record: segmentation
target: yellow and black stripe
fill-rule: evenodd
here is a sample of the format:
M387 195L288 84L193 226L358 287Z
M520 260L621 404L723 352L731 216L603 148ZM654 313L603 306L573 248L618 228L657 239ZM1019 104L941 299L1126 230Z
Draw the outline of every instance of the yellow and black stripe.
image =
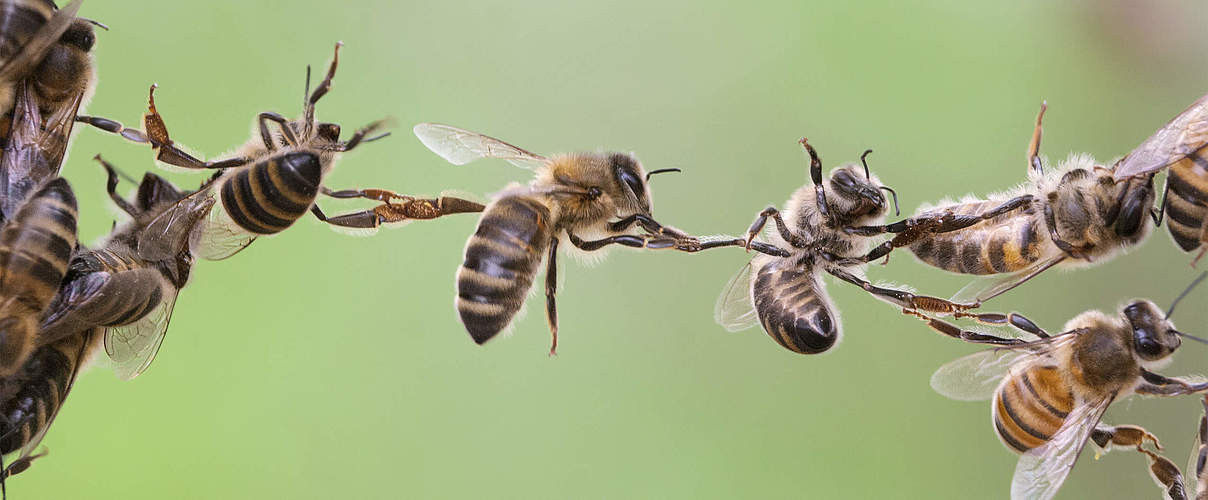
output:
M805 354L815 354L823 352L834 346L839 336L839 322L825 295L825 290L814 265L812 255L792 264L787 260L777 260L758 268L753 278L753 299L758 317L766 333L782 346L794 352Z
M1036 365L1021 372L1010 374L996 392L993 410L993 423L1002 442L1014 451L1022 453L1047 443L1061 427L1074 405L1074 396L1069 386L1065 383L1056 367Z
M507 326L521 307L553 234L550 211L538 198L517 195L500 198L489 205L481 217L476 231L467 242L464 261L457 274L458 292L456 306L463 324L475 342L481 344L495 336Z
M912 244L908 247L919 260L941 269L961 274L984 275L1016 272L1027 268L1042 258L1045 234L1042 219L1033 216L1033 209L1025 208L961 230L931 235ZM975 202L948 207L957 214L974 215L998 205L998 202Z
M1167 228L1176 244L1185 252L1195 251L1201 247L1208 236L1205 224L1208 219L1208 146L1177 162L1170 168L1167 179L1169 190L1166 200Z
M94 336L99 334L99 330L88 330L36 349L14 376L5 379L4 383L12 385L16 390L8 398L0 401L0 455L17 451L26 446L50 424L63 403L86 355L86 351Z
M0 375L10 375L19 368L32 349L40 318L59 288L77 243L76 236L77 203L69 184L61 177L48 182L24 202L13 218L0 229L0 312L8 320L0 324Z
M238 226L252 234L274 234L286 229L309 211L317 195L322 176L322 171L319 156L311 152L299 151L270 157L248 166L234 169L224 176L220 189L221 202L224 210Z

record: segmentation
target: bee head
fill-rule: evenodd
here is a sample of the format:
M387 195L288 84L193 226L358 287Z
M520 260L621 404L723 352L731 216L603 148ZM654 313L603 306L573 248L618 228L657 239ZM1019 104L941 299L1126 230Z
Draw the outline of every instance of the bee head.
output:
M1153 361L1165 358L1172 354L1181 344L1181 335L1170 321L1165 318L1161 310L1153 302L1142 299L1131 302L1123 308L1122 313L1131 327L1133 336L1132 340L1135 353L1144 360Z
M856 165L849 165L832 170L828 184L827 201L829 208L843 220L851 221L868 217L879 217L885 215L888 207L886 199L876 178L870 175L866 177L864 172Z
M633 155L620 153L612 153L607 156L607 163L612 176L612 187L608 191L620 214L649 214L652 208L652 204L646 180L647 175L639 162Z
M91 78L91 63L89 54L96 40L91 21L76 18L56 43L50 46L32 75L35 88L40 96L56 101L68 98L81 90Z

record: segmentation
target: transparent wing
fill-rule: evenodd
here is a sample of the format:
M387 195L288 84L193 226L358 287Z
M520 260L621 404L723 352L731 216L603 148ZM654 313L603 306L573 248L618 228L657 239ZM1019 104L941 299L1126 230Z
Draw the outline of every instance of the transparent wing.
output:
M137 244L137 250L141 258L151 261L156 261L172 259L186 248L199 224L210 214L216 201L211 190L207 186L183 198L160 213L139 233Z
M1204 396L1203 402L1204 406L1204 412L1201 416L1196 434L1196 439L1192 448L1184 477L1186 490L1194 495L1204 491L1202 478L1207 479L1205 475L1208 458L1208 396Z
M82 0L75 0L57 11L30 39L21 49L0 68L0 82L13 82L23 78L40 63L49 48L60 39L61 35L67 30L73 20L81 5Z
M1053 349L1071 340L1074 335L1059 335L1015 346L998 347L981 351L959 358L940 367L931 377L930 385L938 393L951 399L962 401L973 401L989 399L1010 369L1017 366L1023 369L1032 363L1043 362L1052 362L1049 354Z
M191 233L190 246L192 253L205 259L214 261L226 259L245 249L256 239L257 235L250 233L237 224L218 203L209 213L209 217L199 223L199 228Z
M420 123L413 128L414 133L426 147L451 163L457 165L463 165L480 158L493 158L502 159L522 168L533 169L542 165L546 158L495 138L447 125L431 123Z
M732 332L744 330L757 325L758 319L751 294L751 283L752 265L749 261L731 278L724 288L715 305L714 316L715 321L727 330Z
M1159 170L1186 157L1208 145L1208 94L1199 99L1141 144L1115 165L1113 175L1118 180Z
M164 339L179 290L165 286L165 293L160 303L148 314L142 318L127 325L108 328L105 333L104 344L107 353L114 363L115 375L122 380L130 380L138 376L150 366Z
M1039 260L1030 266L1017 272L1004 275L996 275L980 278L972 281L956 293L950 300L954 302L966 303L975 302L980 303L985 302L1020 285L1053 266L1065 260L1065 255L1059 253L1048 258Z
M1023 454L1017 464L1011 485L1011 495L1013 499L1029 499L1046 500L1054 497L1074 465L1089 436L1100 420L1113 398L1107 397L1099 400L1084 402L1073 409L1066 418L1063 424L1048 442Z
M66 154L67 146L75 121L76 116L84 97L84 92L82 91L73 96L72 100L64 106L56 110L47 118L42 132L37 139L38 146L43 152L48 164L52 168L51 175L57 175Z

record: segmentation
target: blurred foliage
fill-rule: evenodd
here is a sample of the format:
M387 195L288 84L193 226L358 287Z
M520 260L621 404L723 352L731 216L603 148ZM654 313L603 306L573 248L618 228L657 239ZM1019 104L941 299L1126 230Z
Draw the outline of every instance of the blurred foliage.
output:
M453 217L359 238L339 235L310 218L228 261L199 263L154 367L136 381L121 384L102 368L83 375L46 441L52 453L9 484L14 498L680 498L786 497L831 498L961 498L1006 496L1016 457L999 444L988 420L988 405L949 401L929 390L928 377L941 364L976 349L944 338L850 286L830 285L843 313L846 341L825 356L805 357L784 351L757 329L731 335L713 323L711 308L724 282L748 258L739 250L693 255L619 250L598 267L568 262L560 302L563 334L559 357L547 359L548 333L537 295L512 335L477 348L463 331L452 306L453 276L475 218ZM397 134L347 155L328 183L333 187L380 187L427 195L451 188L486 195L526 173L497 161L452 168L422 147L408 132L413 122L439 121L487 133L541 153L604 148L636 152L648 168L681 167L685 173L655 180L658 219L697 233L739 233L767 203L779 204L806 179L806 162L795 139L808 135L830 167L872 148L871 165L902 197L904 210L948 196L1006 190L1025 178L1024 151L1040 100L1049 102L1043 151L1055 160L1086 151L1105 161L1124 154L1208 89L1208 5L1201 2L829 2L349 2L289 1L123 2L90 0L80 13L112 26L98 42L99 87L87 113L138 124L150 82L159 82L158 105L176 139L211 159L243 143L257 111L299 112L305 64L323 68L337 39L346 43L333 90L320 104L320 116L351 129L387 115L397 120ZM1157 232L1141 249L1089 270L1046 274L987 309L1022 311L1050 330L1089 307L1110 310L1133 296L1165 304L1192 278L1188 258ZM114 218L100 168L89 159L99 152L131 174L155 169L145 148L81 128L64 172L79 193L85 242L107 233ZM1083 457L1061 497L1157 498L1141 455L1117 451L1097 461ZM1194 397L1168 400L1129 400L1110 409L1108 422L1142 424L1162 437L1169 457L1180 463L1189 449L1200 406ZM942 296L956 291L966 279L934 271L901 254L869 275ZM1207 293L1201 290L1177 313L1180 330L1208 334ZM1165 374L1203 372L1204 346L1188 344ZM173 173L184 186L201 182L203 174ZM323 202L329 214L362 205Z

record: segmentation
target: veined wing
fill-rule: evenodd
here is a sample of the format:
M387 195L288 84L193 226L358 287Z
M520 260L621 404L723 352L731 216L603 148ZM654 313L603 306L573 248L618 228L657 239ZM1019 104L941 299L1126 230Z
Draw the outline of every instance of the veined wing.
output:
M5 63L0 69L0 82L13 82L25 77L28 73L40 63L49 48L58 41L74 20L83 0L75 0L62 8L57 10L37 32L21 47L20 51Z
M1198 151L1203 155L1208 153L1203 151L1208 143L1208 94L1199 99L1141 144L1115 165L1113 175L1116 181L1156 171L1168 166Z
M414 133L426 147L451 163L457 165L463 165L480 158L493 158L502 159L522 168L534 169L544 164L546 158L495 138L447 125L432 123L420 123L413 128Z
M151 261L159 261L173 259L190 244L199 225L206 221L216 201L209 186L203 186L202 188L165 209L150 222L138 235L137 250L141 258Z
M1059 253L1051 257L1039 260L1026 268L1016 272L1004 275L996 275L974 280L957 292L950 300L959 303L984 303L1020 285L1066 259L1066 255Z
M1011 491L1012 499L1023 499L1046 500L1053 498L1070 472L1093 430L1099 422L1113 398L1107 397L1099 400L1082 402L1069 413L1060 429L1054 434L1048 442L1023 454L1017 464L1012 482Z
M193 254L205 259L214 261L226 259L245 249L258 237L245 230L232 219L219 203L208 212L209 216L198 224L198 228L190 234L189 246Z
M751 294L752 263L748 262L731 278L724 288L715 305L714 316L715 321L728 331L734 332L751 328L757 324L758 319Z
M160 303L147 315L127 325L112 327L106 330L104 341L106 352L113 361L115 374L120 380L132 380L148 368L158 351L166 334L179 290L165 284L163 297Z
M951 399L962 401L973 401L989 399L1013 366L1024 369L1032 363L1048 363L1053 361L1049 355L1052 350L1073 340L1075 334L1063 334L1039 340L1012 346L1003 346L981 351L959 358L940 367L931 377L930 385L938 393Z

